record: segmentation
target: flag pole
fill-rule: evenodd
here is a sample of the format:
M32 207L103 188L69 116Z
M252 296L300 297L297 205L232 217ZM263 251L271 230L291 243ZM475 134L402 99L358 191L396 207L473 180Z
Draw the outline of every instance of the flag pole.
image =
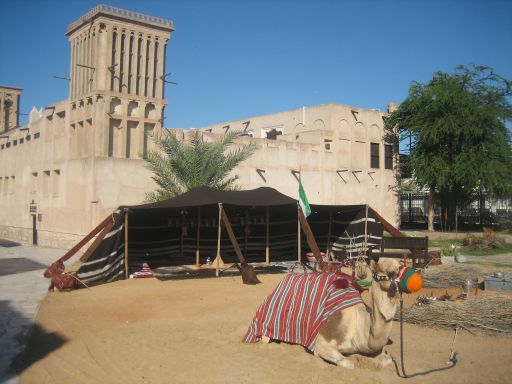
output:
M297 248L297 253L298 261L300 264L301 260L301 230L300 211L300 206L298 203L297 208L297 243L298 241Z

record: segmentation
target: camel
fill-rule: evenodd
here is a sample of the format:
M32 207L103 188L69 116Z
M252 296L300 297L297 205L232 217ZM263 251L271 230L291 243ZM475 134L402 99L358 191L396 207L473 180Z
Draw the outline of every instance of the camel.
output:
M313 354L327 361L346 368L353 368L354 364L349 360L345 358L345 354L358 354L376 356L378 367L384 367L392 362L390 357L382 352L383 347L387 345L392 326L392 322L397 309L397 291L394 281L399 275L401 265L399 260L387 258L380 258L378 262L371 260L370 267L373 276L370 291L370 305L358 304L345 309L336 313L327 320L320 329Z
M361 303L351 306L335 313L326 320L319 330L314 351L314 355L339 366L347 368L354 368L354 363L344 357L348 354L355 354L368 355L375 358L374 363L377 367L381 368L390 364L392 360L389 356L382 352L383 347L387 345L392 326L392 322L397 309L397 288L394 280L399 276L401 265L399 260L387 258L380 258L379 261L370 261L370 269L372 273L372 284L370 290L370 306ZM263 335L260 340L264 343L269 343L271 339ZM364 269L358 268L358 272L364 272Z

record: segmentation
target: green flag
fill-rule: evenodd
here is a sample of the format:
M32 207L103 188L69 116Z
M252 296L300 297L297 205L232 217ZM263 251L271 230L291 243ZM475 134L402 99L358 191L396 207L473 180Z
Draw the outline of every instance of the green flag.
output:
M299 203L302 210L306 218L307 217L311 214L311 209L304 190L303 186L301 182L301 178L299 175Z

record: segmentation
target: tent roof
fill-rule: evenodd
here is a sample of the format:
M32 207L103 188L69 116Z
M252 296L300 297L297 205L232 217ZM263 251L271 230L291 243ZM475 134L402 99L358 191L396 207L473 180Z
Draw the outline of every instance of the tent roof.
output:
M173 198L158 202L128 207L132 210L149 210L154 209L177 208L212 205L222 203L227 205L248 206L272 206L297 204L297 200L283 194L272 188L262 187L253 190L235 191L227 191L219 190L207 187L199 187Z

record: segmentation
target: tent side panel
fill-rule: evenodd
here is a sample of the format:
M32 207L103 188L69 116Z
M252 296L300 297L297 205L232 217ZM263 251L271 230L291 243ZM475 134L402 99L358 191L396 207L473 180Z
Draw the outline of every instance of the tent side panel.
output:
M117 217L112 230L108 233L100 244L84 264L83 263L77 272L77 277L88 285L95 285L118 280L123 279L125 274L124 263L124 212Z

